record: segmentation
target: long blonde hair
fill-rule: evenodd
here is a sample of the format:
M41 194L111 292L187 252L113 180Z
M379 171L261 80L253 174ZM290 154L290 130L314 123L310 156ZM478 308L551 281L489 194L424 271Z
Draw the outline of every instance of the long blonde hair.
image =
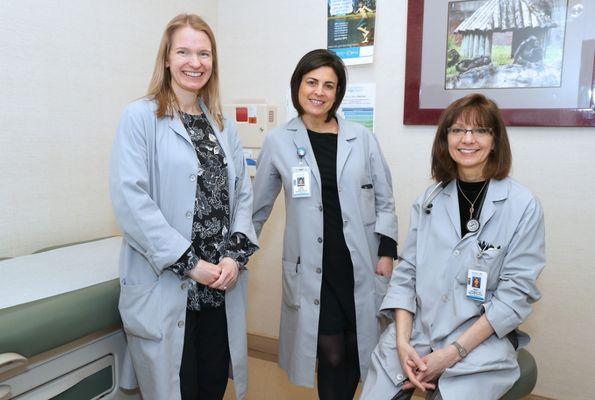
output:
M214 33L206 22L200 17L194 14L179 14L169 22L163 34L157 56L153 74L149 86L147 96L157 102L157 108L156 113L157 117L161 118L165 116L173 116L175 112L176 100L171 84L171 74L169 68L166 67L167 58L171 48L173 34L179 29L188 26L195 30L204 32L208 37L211 43L213 60L211 76L206 85L201 89L199 94L221 131L223 128L223 121L219 90L219 81L217 48Z

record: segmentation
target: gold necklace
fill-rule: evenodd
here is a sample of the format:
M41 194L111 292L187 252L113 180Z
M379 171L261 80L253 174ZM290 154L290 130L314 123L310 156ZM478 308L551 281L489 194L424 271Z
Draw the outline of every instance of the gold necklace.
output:
M460 192L468 203L470 204L469 213L469 219L466 224L467 230L471 232L475 232L479 229L480 225L479 221L477 219L473 218L473 214L475 210L474 205L481 195L486 186L489 181L487 179L476 197L472 203L461 188L458 179L457 181L457 187Z

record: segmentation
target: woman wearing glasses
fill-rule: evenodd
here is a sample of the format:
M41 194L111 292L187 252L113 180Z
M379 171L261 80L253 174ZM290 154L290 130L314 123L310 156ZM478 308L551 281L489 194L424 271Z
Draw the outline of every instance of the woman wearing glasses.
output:
M511 166L511 153L506 130L496 104L482 95L473 94L454 102L443 113L434 141L432 152L432 176L438 183L425 191L413 204L408 237L401 256L402 260L393 273L388 291L380 309L396 319L384 332L374 352L361 399L409 399L415 388L430 392L430 399L478 399L498 399L510 389L520 374L515 350L528 344L528 336L516 329L531 314L531 304L541 297L535 283L545 263L543 212L538 200L523 186L508 176Z

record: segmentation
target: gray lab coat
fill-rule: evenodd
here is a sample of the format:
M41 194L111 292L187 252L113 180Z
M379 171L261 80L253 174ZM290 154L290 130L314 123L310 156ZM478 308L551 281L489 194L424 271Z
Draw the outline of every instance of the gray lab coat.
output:
M166 268L178 260L191 244L191 227L197 187L198 158L186 130L178 117L157 118L154 113L156 106L153 101L143 99L132 103L124 111L114 143L110 166L110 190L116 218L124 236L120 260L121 293L119 307L135 374L124 369L122 387L134 385L130 378L136 375L144 400L180 399L179 376L183 345L187 290L187 283ZM209 114L209 119L228 161L228 171L231 219L231 232L242 232L256 245L256 238L251 221L252 193L249 177L245 170L242 148L234 125L226 122L224 130L220 131ZM245 398L247 390L247 359L246 314L247 273L243 271L234 287L227 290L225 298L232 368L236 393L239 399ZM207 108L201 100L200 107L208 114Z
M480 216L481 229L461 239L457 188L454 180L434 199L430 215L424 212L422 205L431 189L429 189L413 204L408 238L401 254L402 260L394 271L387 294L382 304L382 310L394 316L394 309L399 308L415 313L411 343L422 357L433 349L443 348L459 338L484 312L495 332L462 360L444 372L437 383L444 400L499 399L519 378L519 369L514 348L505 336L520 325L531 314L531 304L541 298L535 282L545 264L544 223L542 210L538 201L527 189L511 178L500 180L491 180ZM389 399L396 394L406 377L401 368L396 348L395 324L393 322L384 332L372 356L372 361L361 399L366 400ZM466 298L467 273L469 268L488 272L486 300L482 302ZM518 330L520 348L528 344L528 336ZM495 247L481 253L478 244L482 240Z
M286 218L282 266L282 302L281 309L279 363L294 384L313 387L316 361L320 295L322 278L323 230L323 218L321 192L321 179L305 126L299 117L268 132L259 158L254 186L254 207L253 220L256 231L260 232L271 211L276 198L283 186L285 196ZM361 374L365 376L371 352L379 337L378 307L387 287L387 279L375 274L380 234L397 240L397 224L390 172L383 157L375 136L363 126L338 118L337 180L345 240L350 251L354 269L357 336ZM303 162L311 169L311 196L306 198L292 198L292 167L298 166L297 150L300 146L307 150Z

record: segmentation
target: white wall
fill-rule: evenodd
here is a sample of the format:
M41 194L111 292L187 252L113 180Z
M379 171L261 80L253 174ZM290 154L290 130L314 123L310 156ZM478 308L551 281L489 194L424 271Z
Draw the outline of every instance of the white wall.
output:
M595 294L595 272L592 251L595 240L595 210L589 205L595 197L595 128L531 128L511 127L509 131L514 157L513 176L533 190L542 201L546 216L548 265L538 282L544 297L535 307L535 312L522 327L534 337L530 347L538 362L539 378L534 394L567 400L592 398L595 386L592 376L595 356ZM222 80L225 99L229 101L239 98L263 98L281 108L280 121L284 120L283 109L290 76L297 61L306 51L326 46L326 8L322 0L283 1L273 0L220 0L219 5L219 27L218 38L221 49ZM429 182L429 155L435 127L402 125L407 9L405 0L378 0L375 59L374 65L349 67L350 82L375 82L377 86L376 130L393 173L400 221L400 242L404 241L409 220L409 205ZM279 323L281 238L284 215L281 200L276 207L261 238L262 249L253 259L250 265L249 331L276 338Z
M120 114L125 104L143 95L147 89L162 32L169 19L181 12L192 12L204 15L206 20L216 28L217 18L217 4L215 0L196 1L192 0L152 1L130 0L74 0L2 0L0 11L0 117L2 129L0 135L0 258L21 255L47 246L117 234L108 194L107 171L110 148Z

